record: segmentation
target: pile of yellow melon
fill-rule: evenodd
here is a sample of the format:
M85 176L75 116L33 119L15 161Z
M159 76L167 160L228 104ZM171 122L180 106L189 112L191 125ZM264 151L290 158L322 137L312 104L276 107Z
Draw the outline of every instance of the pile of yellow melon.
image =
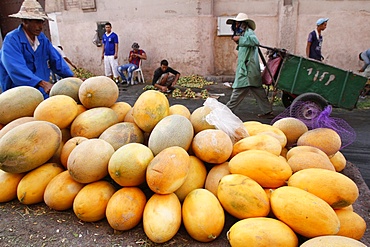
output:
M157 91L149 90L142 93L133 106L123 102L118 102L118 87L110 78L99 76L80 81L75 78L66 78L56 83L49 98L44 101L40 92L32 87L18 87L0 94L0 203L17 199L24 204L44 203L51 208L59 211L72 209L78 219L87 222L99 221L106 217L109 224L114 230L125 231L130 230L142 221L145 235L154 243L164 243L174 237L182 223L190 236L199 242L210 242L218 238L225 226L225 211L238 221L228 229L227 236L231 246L299 246L299 236L309 239L300 246L343 246L365 246L360 241L366 229L366 223L351 207L359 195L358 187L351 179L340 173L346 167L346 159L340 151L341 143L339 135L331 129L321 128L310 130L300 120L293 118L283 118L270 125L254 121L249 121L242 123L250 135L234 143L226 133L207 123L205 117L211 110L204 106L191 112L183 105L170 105L165 95ZM144 193L143 188L148 188L151 194Z

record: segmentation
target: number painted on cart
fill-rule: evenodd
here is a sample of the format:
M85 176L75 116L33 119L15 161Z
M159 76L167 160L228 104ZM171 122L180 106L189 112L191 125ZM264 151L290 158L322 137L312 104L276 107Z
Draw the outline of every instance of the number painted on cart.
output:
M330 74L330 73L325 71L321 73L321 71L317 70L314 75L313 81L316 82L316 81L325 82L324 85L328 85L334 80L336 76L334 74ZM307 69L308 75L314 74L313 73L313 68L309 68ZM326 83L325 81L326 79Z

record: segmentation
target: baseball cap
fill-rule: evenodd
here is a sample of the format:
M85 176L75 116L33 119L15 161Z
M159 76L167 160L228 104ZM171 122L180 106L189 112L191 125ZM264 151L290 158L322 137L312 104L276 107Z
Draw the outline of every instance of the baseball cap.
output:
M322 18L318 19L316 23L317 25L318 26L328 21L330 19L328 18Z

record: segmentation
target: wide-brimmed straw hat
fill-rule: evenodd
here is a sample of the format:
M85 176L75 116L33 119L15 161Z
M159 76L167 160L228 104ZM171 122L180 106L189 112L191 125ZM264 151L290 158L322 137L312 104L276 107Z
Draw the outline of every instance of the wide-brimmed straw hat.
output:
M254 21L248 18L247 14L243 13L239 13L235 18L228 19L226 22L226 24L233 24L234 21L244 22L243 21L247 22L248 26L253 30L257 29L256 28L256 25Z
M47 16L39 2L36 0L25 0L22 4L20 9L18 13L10 15L8 16L11 17L24 19L37 20L48 20L53 21L53 19L52 19Z

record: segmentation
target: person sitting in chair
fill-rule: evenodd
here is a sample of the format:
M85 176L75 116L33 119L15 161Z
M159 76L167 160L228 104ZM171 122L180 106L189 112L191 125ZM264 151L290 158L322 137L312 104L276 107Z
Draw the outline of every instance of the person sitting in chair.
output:
M117 68L118 72L120 75L123 83L127 82L127 85L129 85L131 81L133 72L134 71L139 68L139 66L141 59L146 60L147 58L145 51L141 49L138 48L140 48L139 44L135 42L135 43L132 44L132 49L129 54L129 63L127 64L122 65ZM127 77L126 79L125 72L127 73Z

